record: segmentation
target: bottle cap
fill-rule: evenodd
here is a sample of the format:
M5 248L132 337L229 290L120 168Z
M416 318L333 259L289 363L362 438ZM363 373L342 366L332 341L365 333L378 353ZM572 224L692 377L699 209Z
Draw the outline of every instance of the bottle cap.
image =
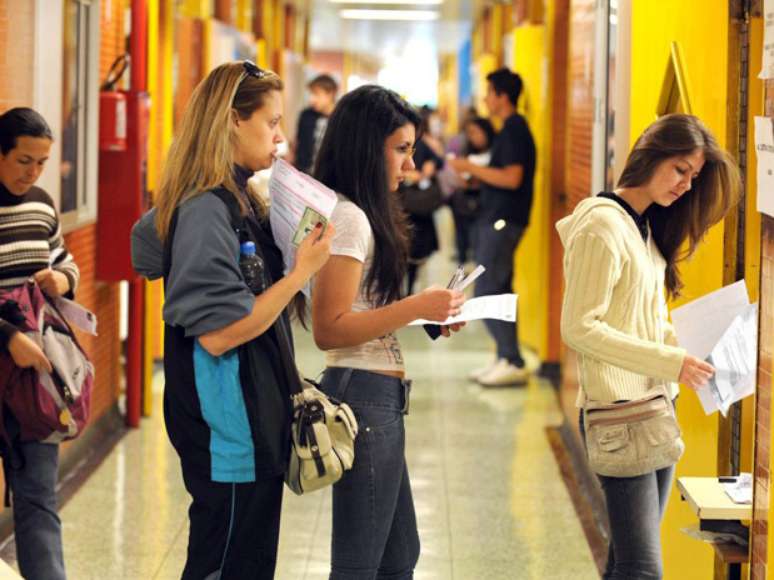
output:
M248 241L240 244L240 253L243 255L256 255L256 250L255 245L252 241Z

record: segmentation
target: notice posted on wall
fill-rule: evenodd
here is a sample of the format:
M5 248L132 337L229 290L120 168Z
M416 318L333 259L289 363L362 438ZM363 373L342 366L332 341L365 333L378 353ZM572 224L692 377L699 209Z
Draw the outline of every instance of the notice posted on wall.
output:
M757 159L757 207L758 211L774 217L774 120L769 117L763 117L757 116L755 120L755 144Z
M286 273L293 268L297 247L318 224L327 225L338 200L336 192L298 170L283 160L277 160L274 164L268 188L270 199L270 224L277 246L282 250ZM303 291L309 295L309 286Z
M763 64L762 69L758 77L761 79L770 79L774 78L774 0L764 0L764 33Z

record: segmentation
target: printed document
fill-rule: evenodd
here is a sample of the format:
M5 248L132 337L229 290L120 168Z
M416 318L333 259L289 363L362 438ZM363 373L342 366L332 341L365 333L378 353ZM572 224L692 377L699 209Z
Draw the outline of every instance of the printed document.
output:
M461 312L458 316L452 317L441 323L421 319L411 322L409 326L416 326L426 324L447 325L484 319L493 319L508 322L516 322L517 300L517 295L513 294L498 295L484 296L472 299L465 302L462 307Z
M716 372L706 387L699 390L698 395L707 414L719 409L725 417L732 404L754 393L757 361L757 333L758 311L757 304L751 304L734 319L706 360L715 367Z
M269 184L270 206L270 224L277 246L282 250L286 272L291 270L295 262L295 256L299 243L320 223L327 225L338 200L335 192L307 175L299 171L281 159L275 162ZM308 287L303 291L309 295Z
M758 77L760 79L769 79L774 78L774 0L764 0L763 5L764 27L762 69Z
M755 144L757 160L757 210L770 216L774 217L774 120L769 117L763 117L757 116L755 120Z
M716 374L706 386L697 392L706 414L719 410L724 416L732 404L753 393L755 384L757 349L757 304L750 304L744 281L738 281L672 311L672 318L679 344L695 357L705 360L716 368Z

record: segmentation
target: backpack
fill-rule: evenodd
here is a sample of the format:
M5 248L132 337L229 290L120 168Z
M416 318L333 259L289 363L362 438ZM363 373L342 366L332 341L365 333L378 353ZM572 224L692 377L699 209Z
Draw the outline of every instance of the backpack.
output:
M65 317L53 301L45 296L34 280L10 289L0 290L0 310L3 318L10 321L40 346L53 367L53 373L39 373L34 368L19 368L8 352L0 353L0 404L8 408L19 424L20 440L56 443L77 437L83 430L89 418L91 393L94 381L94 368ZM9 441L8 435L0 412L0 435Z

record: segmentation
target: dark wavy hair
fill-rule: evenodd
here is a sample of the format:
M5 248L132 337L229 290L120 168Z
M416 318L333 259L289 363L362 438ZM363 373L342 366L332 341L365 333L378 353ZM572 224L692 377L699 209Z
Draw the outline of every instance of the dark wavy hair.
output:
M512 105L517 105L523 87L523 83L519 74L513 72L505 66L487 75L486 79L492 86L496 94L506 94Z
M410 123L418 130L422 120L416 110L394 92L376 85L366 85L346 94L338 103L330 119L316 159L314 177L332 189L344 195L364 211L370 223L374 238L373 264L366 280L367 296L378 305L384 305L400 298L402 281L406 272L409 248L408 225L397 194L389 190L385 161L385 140L398 129Z
M0 154L5 155L16 147L18 137L24 137L43 138L53 141L53 137L51 129L43 117L36 111L30 108L23 107L11 108L0 116Z
M653 203L646 212L655 242L667 262L665 281L668 294L672 298L678 297L683 286L677 264L692 255L708 230L725 217L729 210L738 202L741 188L741 178L737 164L727 152L721 149L712 133L697 117L685 114L670 114L660 118L648 127L638 139L628 157L617 187L621 188L642 186L648 183L659 165L671 158L688 155L698 150L703 152L705 162L697 177L693 180L691 189L667 208Z

